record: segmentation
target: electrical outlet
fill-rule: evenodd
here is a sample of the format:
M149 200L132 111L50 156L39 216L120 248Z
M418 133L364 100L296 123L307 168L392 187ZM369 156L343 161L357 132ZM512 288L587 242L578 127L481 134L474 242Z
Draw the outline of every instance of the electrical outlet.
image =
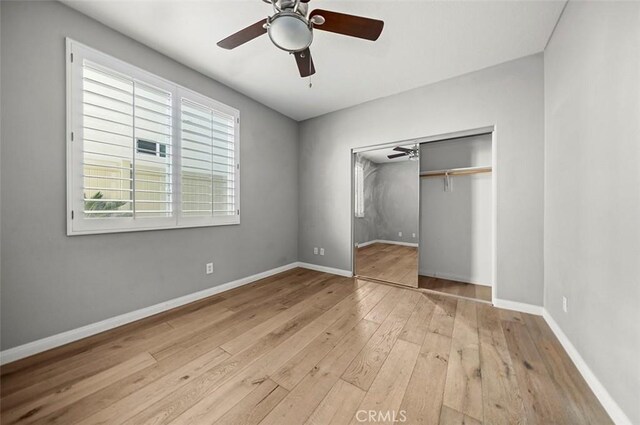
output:
M325 252L324 248L320 248L320 255L323 256L325 255Z
M212 274L213 272L213 263L207 263L206 266L206 274Z
M398 232L398 236L401 237L403 236L403 233L402 232Z
M567 297L563 296L562 299L562 307L564 312L567 313L568 311L568 302Z
M412 233L412 238L416 238L416 233Z
M314 247L313 251L314 255L317 255L318 253L318 248L316 247Z

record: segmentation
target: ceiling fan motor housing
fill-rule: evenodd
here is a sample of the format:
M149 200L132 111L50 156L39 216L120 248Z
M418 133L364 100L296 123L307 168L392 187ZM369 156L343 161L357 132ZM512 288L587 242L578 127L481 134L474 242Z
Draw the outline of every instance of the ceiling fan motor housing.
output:
M276 0L276 4L281 11L293 11L296 4L296 0ZM296 10L296 13L306 17L308 9L308 3L300 1Z

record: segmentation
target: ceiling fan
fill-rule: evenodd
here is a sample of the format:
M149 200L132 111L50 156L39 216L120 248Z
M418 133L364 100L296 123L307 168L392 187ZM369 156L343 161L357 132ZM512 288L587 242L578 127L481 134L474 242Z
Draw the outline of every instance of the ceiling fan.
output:
M388 155L386 156L390 159L399 158L399 157L408 156L410 160L418 159L418 149L417 144L415 147L411 148L400 147L396 147L392 150L400 152L402 152L397 154Z
M227 49L233 49L255 38L267 33L275 46L290 53L294 54L301 77L306 77L316 73L309 47L313 40L313 30L316 29L374 41L380 36L384 25L384 21L319 9L314 10L308 14L308 0L262 0L273 5L274 14L243 29L218 42L218 46Z

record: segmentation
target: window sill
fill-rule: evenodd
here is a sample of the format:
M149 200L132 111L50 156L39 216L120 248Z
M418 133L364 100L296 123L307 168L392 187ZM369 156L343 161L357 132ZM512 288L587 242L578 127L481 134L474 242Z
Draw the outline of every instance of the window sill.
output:
M73 222L68 224L67 231L67 236L96 235L100 234L123 233L148 231L180 229L225 226L240 225L240 216L235 216L230 219L224 221L220 220L215 222L207 222L199 221L195 222L185 219L185 223L179 224L172 223L169 225L156 225L129 227L124 227L102 228L98 229L94 228L78 229L79 228L73 229Z

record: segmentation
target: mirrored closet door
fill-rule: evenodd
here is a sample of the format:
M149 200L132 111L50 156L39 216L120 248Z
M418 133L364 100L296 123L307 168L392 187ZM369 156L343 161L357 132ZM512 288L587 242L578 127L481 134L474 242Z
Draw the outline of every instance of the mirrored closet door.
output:
M418 264L420 167L419 154L419 145L411 144L366 151L354 154L354 249L355 271L357 276L418 288Z

